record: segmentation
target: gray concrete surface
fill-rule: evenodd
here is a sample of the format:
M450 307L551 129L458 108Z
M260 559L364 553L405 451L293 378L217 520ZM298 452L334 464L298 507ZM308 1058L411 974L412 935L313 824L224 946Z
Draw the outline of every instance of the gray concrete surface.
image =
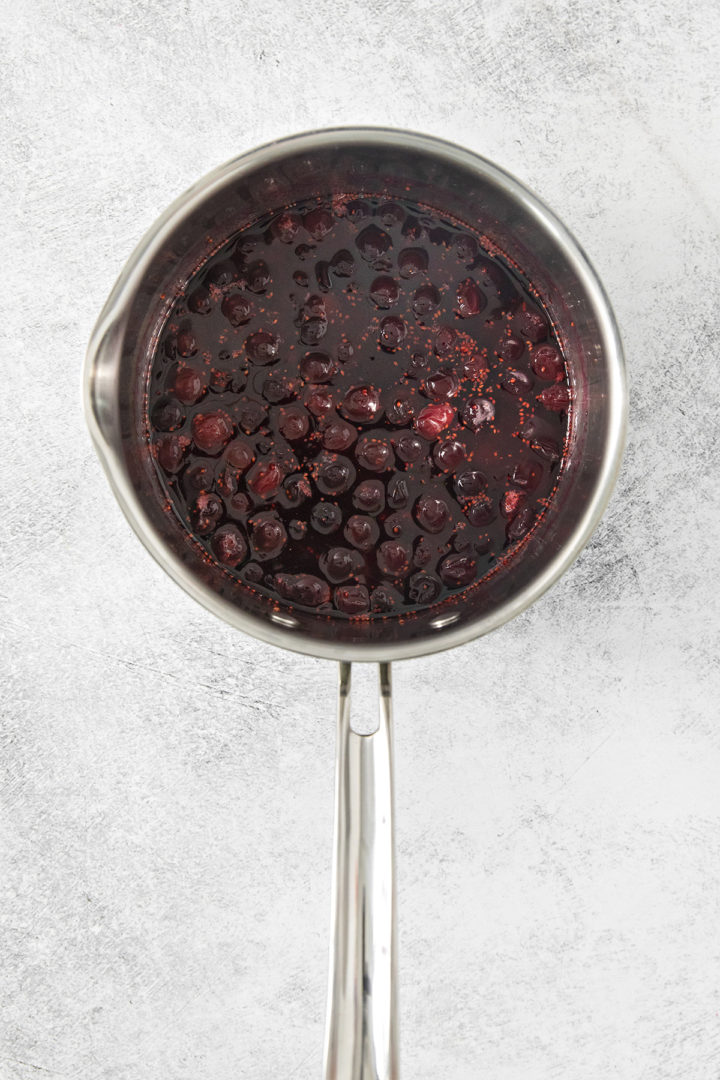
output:
M335 672L332 665L276 652L239 636L194 605L150 561L120 515L89 444L80 409L80 365L92 324L126 256L156 215L195 178L242 149L291 131L339 123L388 123L440 134L483 152L532 185L574 229L606 283L625 335L632 394L629 446L617 494L595 538L576 566L535 608L484 641L396 668L403 1076L417 1080L716 1080L720 1075L720 751L718 647L718 174L720 155L717 102L720 17L715 0L584 3L555 0L353 2L58 0L4 1L0 32L2 456L2 796L0 1077L4 1080L287 1080L320 1076L328 930Z

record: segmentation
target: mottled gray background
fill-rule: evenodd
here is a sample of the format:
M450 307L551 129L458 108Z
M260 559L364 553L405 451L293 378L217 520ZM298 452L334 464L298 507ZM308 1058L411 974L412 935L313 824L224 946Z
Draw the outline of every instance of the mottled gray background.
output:
M396 668L403 1076L417 1080L716 1080L720 1075L720 758L718 630L718 217L720 15L715 0L581 3L558 0L354 2L4 0L0 24L2 456L2 839L0 1076L5 1080L302 1080L319 1076L325 992L330 872L335 669L243 639L196 606L153 565L121 516L90 446L80 409L80 364L92 325L125 258L159 212L194 179L243 149L294 130L340 123L387 123L444 135L492 157L536 189L573 228L607 285L625 337L632 395L629 443L617 495L590 546L568 575L533 609L488 639Z

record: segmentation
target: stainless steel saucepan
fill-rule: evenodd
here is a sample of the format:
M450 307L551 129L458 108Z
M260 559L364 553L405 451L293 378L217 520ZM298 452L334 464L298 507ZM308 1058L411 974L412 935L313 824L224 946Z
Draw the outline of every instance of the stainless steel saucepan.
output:
M603 288L579 245L552 212L520 182L486 159L444 141L400 130L362 128L317 131L274 142L238 157L209 174L174 202L150 229L124 267L93 332L85 368L84 389L87 420L99 456L126 517L152 556L189 594L232 625L270 644L340 662L332 937L324 1080L396 1080L398 1059L392 787L391 662L461 645L498 627L530 605L570 566L593 532L609 499L621 460L626 416L624 364L617 326ZM231 584L195 553L179 525L163 512L144 437L144 380L168 305L196 269L227 238L265 212L311 196L333 193L377 194L423 202L471 224L519 266L536 285L554 321L570 367L573 398L569 451L557 491L526 548L479 587L401 623L395 618L343 621L291 609L280 613L267 601ZM358 661L379 662L380 723L372 735L358 735L350 726L351 663Z

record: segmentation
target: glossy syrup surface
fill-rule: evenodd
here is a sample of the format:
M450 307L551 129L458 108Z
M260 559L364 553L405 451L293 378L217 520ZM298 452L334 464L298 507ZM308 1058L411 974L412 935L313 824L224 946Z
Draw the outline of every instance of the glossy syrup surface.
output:
M563 458L571 394L565 362L548 315L528 282L464 226L419 205L366 197L337 196L293 205L232 237L192 278L170 308L149 372L147 431L159 481L171 508L206 555L248 588L297 607L346 616L384 616L426 608L473 586L526 543L554 492Z

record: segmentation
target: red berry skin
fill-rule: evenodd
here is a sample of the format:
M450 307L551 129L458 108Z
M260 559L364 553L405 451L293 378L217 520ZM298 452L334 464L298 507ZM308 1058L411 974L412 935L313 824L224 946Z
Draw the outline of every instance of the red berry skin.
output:
M567 386L560 384L555 384L544 389L537 397L537 399L543 407L552 412L564 412L569 408L571 399L571 393Z
M522 538L529 532L533 525L535 520L535 512L533 508L525 506L518 512L509 523L506 532L508 541L514 542Z
M380 544L377 553L377 563L381 572L389 577L403 577L410 571L411 553L403 544L393 540L389 540Z
M156 452L158 462L165 472L173 474L178 472L183 463L185 454L192 441L186 436L170 434L164 436L158 441Z
M420 435L430 441L434 440L438 435L452 423L456 416L456 411L453 405L445 403L427 405L420 413L415 421L414 426Z
M441 561L439 568L439 574L444 583L451 588L465 587L475 579L477 570L476 560L464 553L450 554Z
M510 489L504 493L501 502L501 513L507 519L512 519L523 507L526 498L524 492L514 489Z
M263 460L256 463L247 474L247 485L251 492L259 498L266 500L273 498L279 490L284 477L280 466L274 460Z
M195 404L204 394L207 388L207 376L191 366L181 366L176 374L174 387L175 397L185 405Z
M444 500L431 495L422 495L415 505L415 517L419 525L426 531L434 534L442 531L446 526L449 520L449 510L447 504Z
M203 452L212 456L219 454L233 435L233 424L229 416L222 410L208 413L199 413L194 416L192 422L192 435L196 447Z
M218 529L213 536L211 543L214 554L220 563L231 568L237 567L247 556L248 548L242 533L235 525L229 524Z
M330 601L330 588L328 584L313 575L301 573L297 574L277 573L275 577L275 587L282 598L291 602L309 607L317 607Z
M546 381L553 382L561 381L565 374L565 368L563 360L557 349L553 345L546 344L538 347L533 354L531 364L533 372L540 378Z

